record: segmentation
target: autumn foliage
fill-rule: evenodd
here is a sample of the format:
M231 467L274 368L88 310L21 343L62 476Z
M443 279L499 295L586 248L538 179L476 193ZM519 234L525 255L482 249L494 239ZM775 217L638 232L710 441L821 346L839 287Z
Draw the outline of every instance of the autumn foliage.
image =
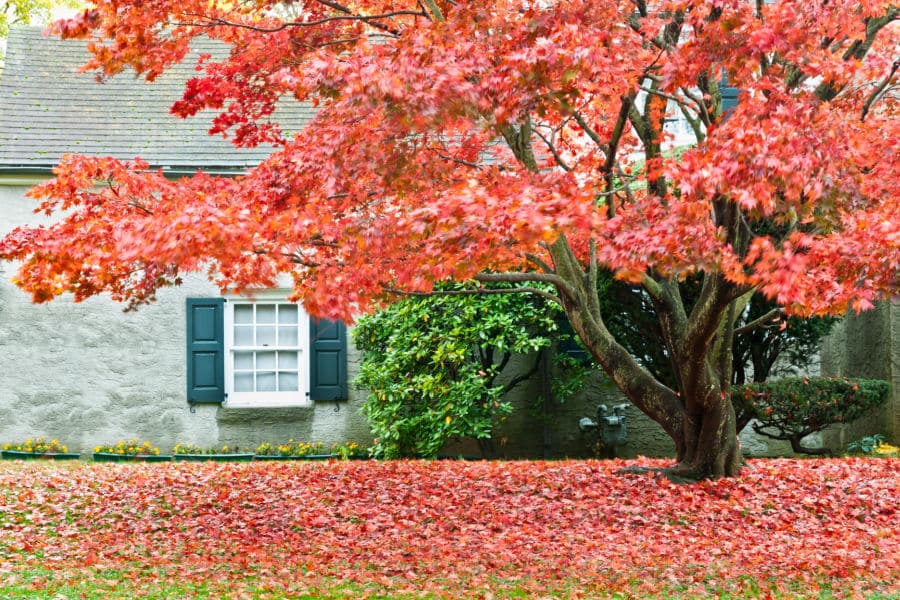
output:
M442 597L506 596L516 589L528 596L596 597L619 591L640 598L675 590L687 598L730 591L739 598L755 589L809 598L826 585L838 596L862 596L864 591L896 592L900 574L900 536L897 529L900 462L894 459L753 461L744 477L681 487L655 475L617 475L623 461L534 463L397 462L115 465L0 464L0 586L27 585L46 598L66 582L94 580L113 589L146 590L162 582L202 582L232 599L256 589L261 597L326 590L340 582L397 596L404 591L427 591ZM23 575L38 566L46 575L31 581Z
M276 151L259 166L236 180L202 174L172 182L144 162L70 156L61 161L55 178L32 191L46 212L70 211L53 227L18 229L0 242L0 256L23 261L17 280L40 302L70 291L78 299L106 291L123 302L142 303L186 272L205 272L225 290L275 285L279 273L293 277L295 297L316 315L349 318L391 296L389 290L426 291L445 278L551 282L578 336L624 393L674 438L681 467L700 475L735 475L740 463L729 391L731 326L744 307L741 299L758 290L796 315L870 308L877 299L897 292L900 249L897 68L898 8L886 0L815 2L588 0L537 2L498 0L486 2L367 0L347 5L329 0L239 2L98 0L94 8L53 28L65 37L92 37L90 66L108 77L130 67L152 79L183 57L198 35L222 40L231 51L223 58L208 58L171 111L180 117L217 109L211 134L228 133L237 145L272 144ZM642 287L656 308L678 389L663 385L629 355L603 323L595 286L601 266ZM318 115L299 133L280 131L277 111L295 101L316 104ZM692 148L674 154L666 119L681 113L697 138ZM702 289L693 306L679 292L679 283L690 274L702 275ZM738 106L723 112L723 86L738 91Z

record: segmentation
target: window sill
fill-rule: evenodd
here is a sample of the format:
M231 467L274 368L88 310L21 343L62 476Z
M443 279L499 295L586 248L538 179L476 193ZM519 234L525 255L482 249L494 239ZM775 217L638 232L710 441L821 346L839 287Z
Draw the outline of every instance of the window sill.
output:
M310 400L293 400L291 401L226 401L221 405L223 409L234 409L238 410L245 409L305 409L314 407L314 403Z

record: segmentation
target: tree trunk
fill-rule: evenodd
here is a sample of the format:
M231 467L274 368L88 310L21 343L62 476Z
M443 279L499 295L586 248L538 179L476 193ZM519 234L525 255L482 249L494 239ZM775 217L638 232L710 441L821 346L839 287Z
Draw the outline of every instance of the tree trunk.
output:
M689 317L678 295L674 280L653 286L647 292L653 295L663 334L662 341L672 359L679 388L678 393L658 380L616 341L605 325L599 309L593 260L586 274L562 236L550 249L556 272L563 282L559 286L561 302L572 326L592 356L629 400L664 429L676 444L677 463L669 472L674 478L697 479L738 476L742 459L737 437L735 412L730 399L733 323L723 323L738 313L729 310L731 291L722 277L711 279Z
M708 399L705 410L692 415L687 413L684 422L682 446L684 450L678 457L678 464L672 470L674 474L690 479L730 477L740 474L742 459L739 442L737 437L735 412L729 398L718 398Z

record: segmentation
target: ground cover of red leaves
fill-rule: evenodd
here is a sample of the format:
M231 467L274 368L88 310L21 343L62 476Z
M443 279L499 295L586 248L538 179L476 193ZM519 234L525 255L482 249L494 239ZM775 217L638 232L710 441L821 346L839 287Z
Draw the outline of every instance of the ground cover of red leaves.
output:
M92 580L135 596L152 589L207 590L211 597L277 597L357 595L449 597L644 597L654 595L788 597L895 597L900 589L900 459L752 460L740 478L679 486L653 474L619 474L623 466L663 466L659 461L469 462L439 461L214 464L130 464L0 463L0 591L32 589L48 598L67 586Z

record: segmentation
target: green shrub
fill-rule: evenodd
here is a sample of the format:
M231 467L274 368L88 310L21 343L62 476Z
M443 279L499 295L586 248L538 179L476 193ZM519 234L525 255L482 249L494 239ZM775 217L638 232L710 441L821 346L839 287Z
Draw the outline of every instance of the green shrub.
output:
M513 354L528 355L549 347L557 327L549 304L530 293L472 294L478 289L462 284L444 284L438 288L445 294L404 299L378 312L360 319L353 332L355 344L363 353L360 371L355 384L370 391L363 408L376 439L372 452L375 457L394 458L405 456L435 457L448 440L458 437L471 437L480 440L483 454L491 454L490 440L495 422L513 410L503 395L536 371L537 362L523 372L513 373L501 384L497 378L510 363Z
M847 447L848 453L870 455L874 454L876 449L880 447L885 442L885 436L881 434L875 434L871 436L867 436L849 443Z
M900 448L886 442L883 434L875 434L851 442L847 448L848 454L859 454L868 456L885 457L900 457Z
M795 452L811 454L829 454L832 450L807 448L801 445L802 438L833 424L852 422L873 408L884 403L890 388L888 382L877 380L809 377L805 378L789 378L775 381L734 386L732 390L732 398L736 406L750 412L756 421L751 425L758 434L774 439L789 441Z

